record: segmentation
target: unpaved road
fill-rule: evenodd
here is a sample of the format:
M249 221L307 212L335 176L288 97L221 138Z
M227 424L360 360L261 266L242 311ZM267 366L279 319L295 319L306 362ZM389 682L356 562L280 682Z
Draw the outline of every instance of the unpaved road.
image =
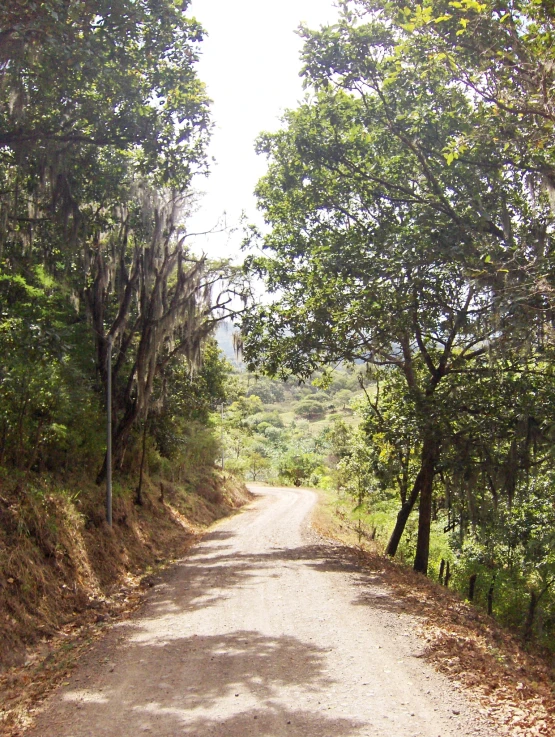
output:
M401 612L392 596L374 583L370 574L357 569L352 557L316 538L306 527L315 496L311 491L286 489L252 489L260 496L244 513L224 522L191 551L190 555L162 576L145 604L132 619L117 625L83 660L68 683L51 696L30 737L137 737L144 734L170 737L454 737L495 735L477 716L478 710L419 657L423 643L413 636L414 620Z

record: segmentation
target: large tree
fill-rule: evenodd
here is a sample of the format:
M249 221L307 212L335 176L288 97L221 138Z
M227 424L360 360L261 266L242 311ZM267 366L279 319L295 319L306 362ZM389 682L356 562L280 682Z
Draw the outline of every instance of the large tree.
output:
M0 50L2 85L0 89L0 146L10 147L20 167L27 157L47 166L58 166L77 147L110 148L133 151L145 169L158 171L163 179L183 182L191 164L199 160L199 133L208 126L207 107L203 86L196 74L197 46L203 35L200 25L184 13L190 3L171 0L99 0L54 0L46 3L11 2L0 10Z
M413 31L392 4L378 10L364 2L347 4L339 24L312 33L305 30L304 75L309 94L304 104L286 115L284 130L260 138L259 149L269 157L269 170L258 188L259 203L271 228L262 243L270 255L252 260L253 268L265 276L269 289L277 294L276 302L252 312L244 323L248 363L274 373L310 374L319 364L342 360L359 360L400 373L419 424L420 466L393 533L389 551L393 553L412 506L419 496L419 525L415 570L427 571L433 486L444 449L444 408L462 372L472 382L472 372L487 371L493 356L535 340L543 322L533 310L543 306L544 294L528 287L536 253L547 257L551 249L551 214L545 192L530 193L520 171L507 160L503 143L492 136L471 135L492 117L482 103L453 81L449 65L430 64L427 54L403 50ZM455 146L465 140L465 157Z
M190 187L193 174L206 171L205 148L210 131L209 101L195 68L203 32L197 21L186 14L190 3L172 0L54 0L48 3L12 2L0 8L0 346L15 347L0 365L0 386L4 402L0 457L32 467L43 447L38 440L56 426L62 433L70 413L55 411L53 396L75 395L74 386L81 385L84 395L102 397L107 379L107 339L114 344L114 446L120 459L133 427L148 414L156 382L172 375L171 364L187 358L191 367L197 365L203 343L230 306L229 294L243 288L227 263L214 264L193 253L185 224L191 201Z
M119 226L107 237L99 238L88 251L88 284L83 293L88 315L95 337L97 370L105 387L110 369L114 387L114 456L116 464L122 458L131 431L137 420L148 414L156 380L166 375L176 359L185 358L193 372L202 362L202 348L219 322L237 313L236 297L246 296L248 287L240 270L223 261L211 262L205 257L196 257L187 246L187 232L181 220L187 199L167 192L165 196L152 192L142 192L141 203L124 210ZM108 354L109 344L113 345L114 360ZM105 473L104 466L99 475L99 481Z

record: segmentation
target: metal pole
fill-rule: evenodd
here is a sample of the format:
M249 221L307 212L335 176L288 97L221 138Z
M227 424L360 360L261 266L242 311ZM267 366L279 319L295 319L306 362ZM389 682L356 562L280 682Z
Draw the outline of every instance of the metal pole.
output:
M106 449L106 519L109 526L112 527L112 374L111 370L112 356L112 336L109 336L107 342L107 426Z
M224 471L224 404L222 403L220 408L221 410L221 459L222 471Z

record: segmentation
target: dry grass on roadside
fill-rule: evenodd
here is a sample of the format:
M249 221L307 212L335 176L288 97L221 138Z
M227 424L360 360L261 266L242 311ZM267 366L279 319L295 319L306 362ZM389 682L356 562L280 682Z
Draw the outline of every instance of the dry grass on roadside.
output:
M165 498L161 500L158 486L149 485L144 507L136 507L128 496L115 499L113 529L106 528L98 501L98 489L93 487L89 498L86 491L77 500L47 487L32 495L23 495L19 487L0 486L0 736L13 737L21 735L31 720L33 711L50 691L65 680L82 653L99 637L110 623L126 617L140 605L155 573L184 555L213 521L226 516L250 500L251 496L243 486L228 478L220 480L214 477L204 481L194 493L185 494L165 483Z

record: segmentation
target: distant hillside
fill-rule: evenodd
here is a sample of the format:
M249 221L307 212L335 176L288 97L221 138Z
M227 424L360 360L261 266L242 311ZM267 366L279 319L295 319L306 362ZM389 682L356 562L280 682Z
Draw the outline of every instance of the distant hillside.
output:
M230 321L226 321L219 324L215 337L221 350L229 361L237 368L242 368L244 365L242 361L237 359L233 344L233 333L237 330Z

